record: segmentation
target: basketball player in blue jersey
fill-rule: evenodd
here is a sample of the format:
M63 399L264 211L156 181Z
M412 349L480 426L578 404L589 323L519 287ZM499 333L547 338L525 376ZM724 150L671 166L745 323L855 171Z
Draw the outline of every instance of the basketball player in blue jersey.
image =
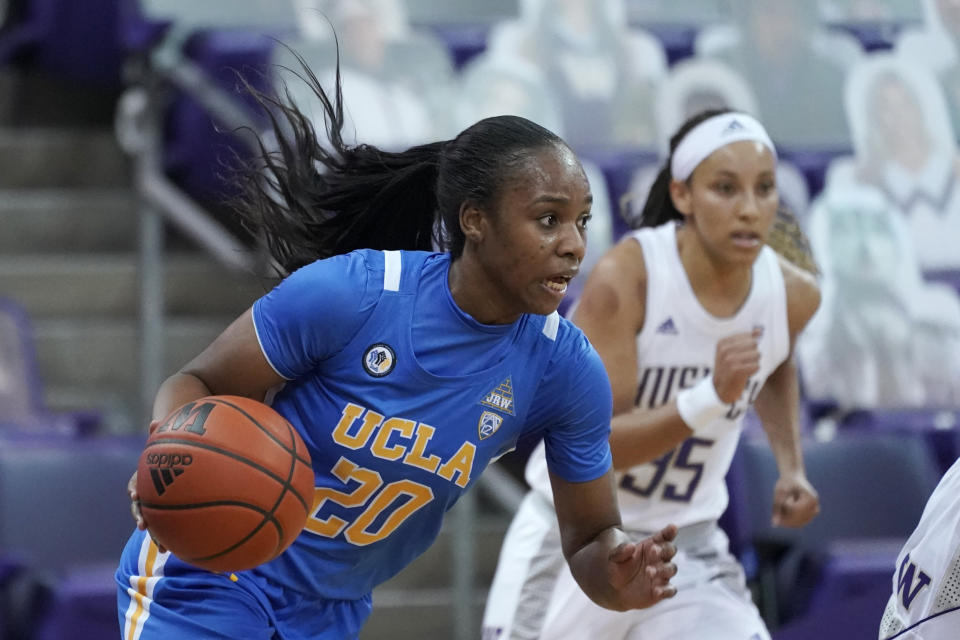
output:
M152 542L130 486L138 529L128 541L117 572L119 615L124 640L207 638L302 640L356 638L371 609L371 590L404 568L436 539L445 512L474 484L487 464L513 448L520 435L543 434L565 556L578 583L599 606L620 610L649 606L673 595L672 526L636 543L620 529L608 441L612 394L602 362L580 331L555 312L583 257L592 195L579 162L568 146L554 134L522 118L503 116L480 121L452 139L391 154L370 146L347 147L340 138L343 119L339 80L330 99L308 69L305 75L325 106L329 144L320 145L308 120L294 108L257 93L274 118L280 143L275 154L264 153L249 173L240 213L289 275L157 391L153 415L158 419L184 403L213 393L265 398L296 427L308 446L317 482L306 529L282 556L255 569L234 574L211 573L186 564ZM431 252L434 241L448 248L444 253Z
M763 640L770 636L746 588L743 572L717 522L727 505L725 478L739 438L744 412L753 404L768 435L781 474L775 488L773 523L782 526L803 526L819 512L817 493L806 479L798 433L798 384L791 355L795 339L820 304L815 279L766 247L778 209L775 147L759 121L742 113L709 110L689 120L671 140L671 156L651 190L644 209L642 228L628 235L597 262L573 316L598 351L612 382L614 403L611 443L624 527L639 538L669 522L678 524L676 597L645 610L620 613L598 607L585 596L562 563L561 538L553 515L556 504L548 490L549 453L538 447L529 459L525 474L532 488L507 532L484 616L484 640L603 638L609 640Z

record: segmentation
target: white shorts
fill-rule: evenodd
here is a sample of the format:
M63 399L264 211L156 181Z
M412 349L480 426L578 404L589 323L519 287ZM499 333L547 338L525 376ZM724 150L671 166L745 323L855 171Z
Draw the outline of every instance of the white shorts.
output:
M678 551L675 561L679 574L672 580L678 591L676 596L647 609L622 612L607 610L593 603L576 584L562 555L558 527L552 506L537 493L529 492L506 533L493 583L488 596L483 622L483 640L583 640L588 637L609 640L703 640L769 640L770 636L747 590L742 568L728 550L728 539L714 522L683 527L677 541Z

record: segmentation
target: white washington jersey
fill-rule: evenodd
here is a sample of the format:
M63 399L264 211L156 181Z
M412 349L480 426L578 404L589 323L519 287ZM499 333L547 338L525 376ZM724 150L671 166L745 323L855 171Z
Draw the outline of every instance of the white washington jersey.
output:
M730 405L726 414L654 461L617 473L620 511L625 529L653 531L672 523L681 526L719 518L727 507L728 496L724 479L736 449L744 415L770 374L789 356L790 345L785 284L776 252L764 245L753 266L750 292L740 309L731 317L717 318L706 311L698 301L680 259L676 237L677 223L671 222L658 227L640 229L629 234L642 248L647 274L645 316L642 329L637 336L638 378L634 405L652 410L675 399L678 390L688 388L712 372L718 340L731 335L759 329L762 333L759 339L760 369L748 382L741 398ZM549 479L541 445L534 451L526 468L526 479L534 489L551 498Z
M945 474L929 499L917 527L900 552L892 577L892 593L881 621L879 635L880 640L944 640L958 638L960 631L960 459Z

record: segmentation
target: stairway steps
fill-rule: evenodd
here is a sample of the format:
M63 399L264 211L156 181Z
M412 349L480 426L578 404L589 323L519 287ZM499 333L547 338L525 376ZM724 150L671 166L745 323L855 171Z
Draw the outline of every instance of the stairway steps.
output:
M40 367L44 374L45 384L53 386L113 387L121 391L136 392L139 376L139 338L137 321L133 319L84 319L58 318L34 320L34 335ZM232 318L169 317L166 321L164 375L170 375L198 354L228 325Z
M119 147L111 130L105 129L31 127L27 128L0 128L0 188L47 188L122 187L130 184L131 163Z
M435 542L425 553L416 559L403 571L385 583L379 588L395 593L401 593L432 588L439 584L451 584L453 580L453 557L451 547L455 533L453 528L448 521ZM502 539L509 524L509 520L503 518L483 517L478 519L474 531L476 546L474 553L477 560L477 568L476 583L478 587L489 585L493 577Z
M49 252L79 253L132 251L136 249L138 225L136 197L129 189L91 189L6 189L0 192L0 229L4 230L0 237L0 255L18 255L26 253Z
M74 255L58 253L14 256L0 253L0 294L17 300L33 318L68 316L80 319L95 317L105 318L134 317L139 313L139 272L137 255L133 254ZM235 274L220 265L211 258L192 253L188 254L168 254L165 265L165 312L175 316L237 316L268 289L252 275Z

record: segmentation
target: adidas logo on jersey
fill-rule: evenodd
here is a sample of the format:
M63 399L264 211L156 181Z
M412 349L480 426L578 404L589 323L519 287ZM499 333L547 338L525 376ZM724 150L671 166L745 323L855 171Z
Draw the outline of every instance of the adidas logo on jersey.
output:
M658 326L655 332L659 334L673 335L677 335L678 331L673 321L672 317L668 317L665 321Z
M514 401L511 377L508 377L494 389L487 393L479 404L493 408L511 415L515 415L514 410Z

